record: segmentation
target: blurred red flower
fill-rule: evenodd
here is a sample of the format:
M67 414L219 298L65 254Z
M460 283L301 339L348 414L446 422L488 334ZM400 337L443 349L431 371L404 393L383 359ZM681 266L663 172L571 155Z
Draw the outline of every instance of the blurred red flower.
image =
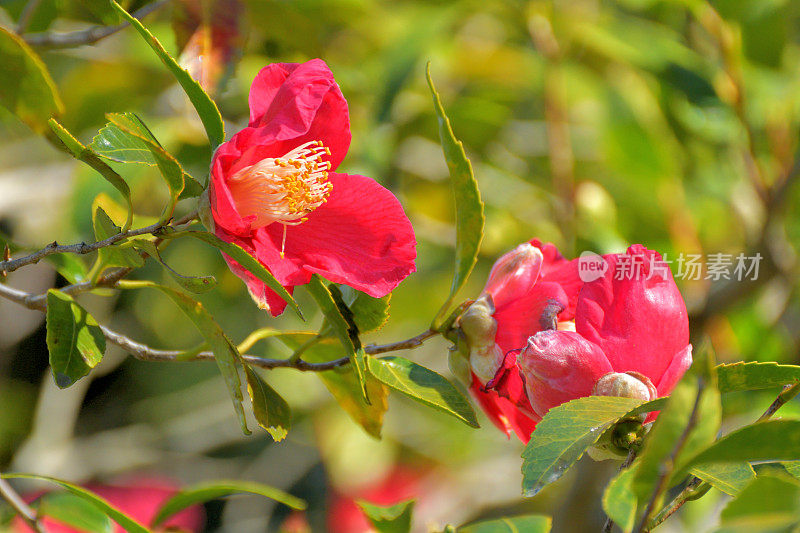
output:
M573 399L593 394L630 395L650 399L668 394L692 362L686 307L672 276L659 254L640 245L631 245L625 253L565 260L553 244L543 244L535 239L521 245L497 261L481 296L462 317L462 328L468 340L473 381L471 389L491 420L507 434L513 431L526 443L537 423L551 408Z
M371 178L333 172L345 157L351 138L347 103L326 64L318 58L301 64L270 64L259 72L252 85L249 98L250 124L219 147L212 160L209 198L217 236L242 247L254 256L291 292L294 286L307 284L314 272L333 282L345 284L375 297L385 296L415 269L416 243L412 227L396 197ZM271 290L231 259L226 257L232 271L244 280L255 302L277 317L287 304Z

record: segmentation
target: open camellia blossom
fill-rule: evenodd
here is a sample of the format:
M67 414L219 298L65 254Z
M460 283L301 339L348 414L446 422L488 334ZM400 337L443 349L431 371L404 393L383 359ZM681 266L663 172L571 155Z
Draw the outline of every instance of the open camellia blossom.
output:
M290 293L295 286L307 284L315 273L333 282L345 284L375 297L385 296L415 269L416 243L412 227L396 197L371 178L333 172L345 157L351 138L347 103L326 64L318 58L301 64L271 64L262 69L253 82L249 96L250 124L219 147L212 160L209 199L217 237L242 247L261 262ZM283 312L287 302L230 258L225 257L232 271L245 281L254 300L275 317Z
M138 479L119 485L87 485L86 488L104 499L116 508L143 525L149 526L162 505L179 490L171 481L160 479ZM202 506L194 505L172 516L153 531L163 531L189 533L198 533L203 529L205 522L205 514ZM52 518L46 517L40 521L48 533L79 533L83 531L68 526ZM16 533L34 532L21 518L16 516L12 531ZM125 529L115 523L114 533L125 533ZM25 499L32 501L42 493Z
M562 257L554 245L534 239L501 257L494 266L483 293L461 317L461 327L469 345L473 393L491 420L509 435L513 431L526 443L538 421L552 408L573 399L590 395L627 396L648 400L668 394L692 362L687 310L671 273L659 254L640 245L631 245L625 253L568 260Z

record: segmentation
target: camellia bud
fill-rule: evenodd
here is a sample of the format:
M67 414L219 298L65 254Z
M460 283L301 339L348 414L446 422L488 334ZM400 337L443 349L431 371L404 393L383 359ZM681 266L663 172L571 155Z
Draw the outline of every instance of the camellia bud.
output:
M528 243L523 243L504 255L495 262L484 289L483 294L490 294L494 300L495 306L502 306L507 299L519 297L524 294L535 284L541 269L543 258L542 251Z
M650 379L638 372L628 372L624 373L610 372L599 379L594 386L592 395L622 397L640 399L645 401L649 401L657 398L658 394Z
M492 379L502 363L502 353L494 341L497 330L497 322L492 316L495 310L490 295L486 294L477 299L462 315L459 320L459 326L465 337L469 352L469 361L473 371L484 383Z

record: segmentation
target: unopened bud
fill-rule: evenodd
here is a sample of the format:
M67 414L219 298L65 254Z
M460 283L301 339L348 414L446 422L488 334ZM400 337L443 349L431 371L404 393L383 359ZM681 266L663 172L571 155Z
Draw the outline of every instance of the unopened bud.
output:
M535 283L539 275L543 259L542 251L528 243L523 243L501 257L496 261L491 271L483 293L492 295L495 306L502 306L508 301L517 298L529 290Z
M621 373L611 372L600 378L595 384L593 390L592 395L622 397L640 399L645 401L649 401L657 398L657 392L650 379L638 372L633 372Z
M493 317L494 307L489 296L484 295L476 300L461 316L459 321L460 327L466 337L467 343L470 348L474 348L483 347L494 343L497 329L497 322Z

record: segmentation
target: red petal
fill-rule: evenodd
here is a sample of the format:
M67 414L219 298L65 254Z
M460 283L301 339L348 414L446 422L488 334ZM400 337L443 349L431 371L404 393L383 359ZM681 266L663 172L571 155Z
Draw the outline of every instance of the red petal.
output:
M611 365L599 347L572 331L554 331L550 330L538 333L530 339L526 348L517 358L517 363L525 380L529 400L534 411L540 416L544 416L549 409L573 399L590 395L597 380L612 370Z
M659 273L656 269L651 276L651 262L658 268L661 257L659 253L647 249L640 245L632 245L625 254L615 254L604 256L609 268L603 277L585 284L579 294L576 316L576 331L585 338L601 347L616 372L636 371L645 375L654 383L659 383L676 355L686 348L689 342L688 319L685 304L670 272ZM632 265L630 271L625 265Z
M543 261L540 281L556 283L561 286L568 300L567 306L559 316L560 320L565 321L574 319L579 291L584 282L579 278L578 259L568 260L563 257L553 243L543 243L537 239L533 239L530 243L540 249L543 255Z
M675 385L680 379L692 363L692 345L688 345L682 350L676 353L669 366L662 376L656 387L658 392L659 397L670 394Z
M470 389L476 399L490 420L509 437L513 430L523 443L527 443L540 417L532 418L523 413L513 402L500 396L494 391L483 391L479 379L473 374L473 382Z
M540 280L526 293L510 301L503 307L498 307L493 315L497 323L497 330L495 341L503 353L524 348L528 342L528 338L546 327L543 323L543 316L546 310L553 310L557 313L566 308L568 300L565 293L559 284Z
M259 147L270 146L270 153L281 155L306 142L315 140L322 141L331 151L330 161L333 169L337 168L345 156L350 144L349 116L347 104L328 66L319 58L300 64L271 64L261 70L252 84L249 97L250 115L250 126L257 129L260 139L256 143ZM263 150L244 154L248 160L253 157L264 158Z
M372 179L363 176L331 173L329 177L333 187L327 202L311 213L306 222L296 226L284 226L276 222L258 231L255 243L257 256L281 282L295 285L308 282L311 273L317 273L332 282L346 284L375 297L382 297L392 291L406 276L415 271L416 243L412 227L396 197ZM284 227L286 231L285 257L281 260L280 253ZM301 266L306 272L300 276L295 269Z

